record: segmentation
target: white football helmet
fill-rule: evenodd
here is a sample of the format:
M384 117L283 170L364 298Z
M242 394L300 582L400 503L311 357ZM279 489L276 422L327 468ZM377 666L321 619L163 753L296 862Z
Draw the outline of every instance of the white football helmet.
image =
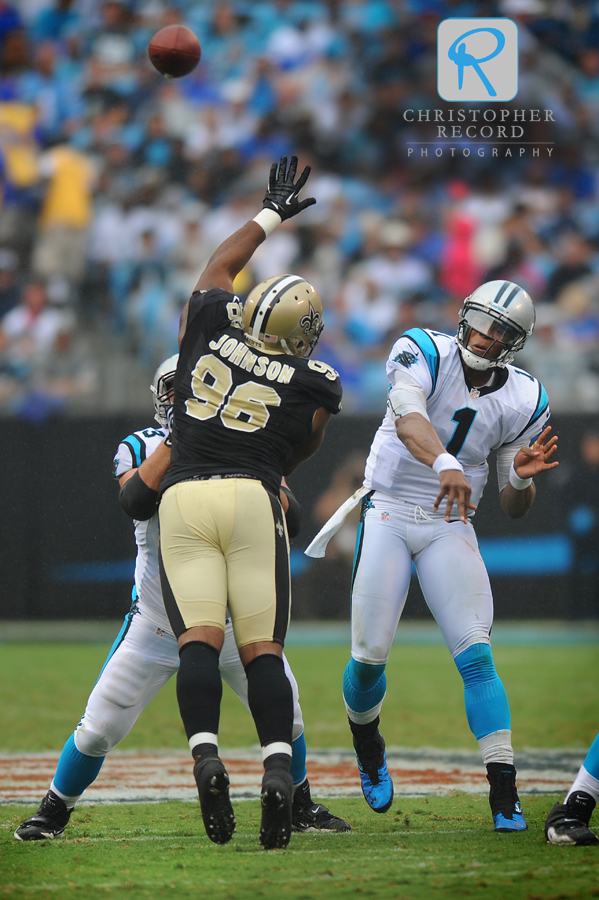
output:
M535 323L535 310L529 294L517 284L507 281L498 280L484 283L465 299L459 314L457 334L456 338L464 364L473 369L483 370L493 367L503 367L512 362L515 353L523 347L527 339L532 333ZM479 355L468 348L473 330L493 340L483 355Z
M173 403L172 391L173 391L175 373L179 357L179 354L175 354L164 361L159 365L155 373L150 389L153 395L153 399L155 411L155 420L162 426L167 426L167 413Z

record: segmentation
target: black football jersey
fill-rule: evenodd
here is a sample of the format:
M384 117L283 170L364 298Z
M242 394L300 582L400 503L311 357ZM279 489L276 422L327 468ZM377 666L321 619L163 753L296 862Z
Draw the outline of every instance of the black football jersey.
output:
M283 465L297 446L305 442L311 433L314 413L321 407L334 414L340 410L342 390L338 374L332 367L320 361L281 354L267 354L246 345L241 327L242 305L238 298L220 287L194 294L190 301L187 326L181 346L175 381L175 396L173 412L173 446L170 468L161 486L162 491L174 484L195 476L244 474L260 479L268 490L278 496Z

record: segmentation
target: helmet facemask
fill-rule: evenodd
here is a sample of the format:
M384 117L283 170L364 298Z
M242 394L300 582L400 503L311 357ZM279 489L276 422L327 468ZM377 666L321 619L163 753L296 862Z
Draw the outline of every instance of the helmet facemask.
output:
M531 298L522 287L512 282L496 280L484 283L475 289L471 295L466 298L460 311L456 338L464 364L470 368L480 370L504 367L512 362L515 353L521 349L533 331L535 322L535 311ZM473 333L477 333L490 340L489 346L483 346L481 341L476 349L471 348Z
M155 420L163 427L167 425L167 415L170 408L172 407L174 399L174 382L176 369L178 358L178 353L163 362L158 368L156 372L152 383L150 387L153 397L155 412Z
M496 312L466 301L460 312L457 335L457 339L464 361L470 368L482 370L493 367L503 367L512 362L515 353L523 347L528 335L522 328ZM492 341L481 355L471 350L469 346L473 331L477 332Z

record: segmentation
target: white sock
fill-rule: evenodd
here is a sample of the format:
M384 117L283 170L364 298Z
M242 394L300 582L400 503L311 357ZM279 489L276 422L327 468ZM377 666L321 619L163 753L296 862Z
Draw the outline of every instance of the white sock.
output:
M65 795L57 789L53 780L50 786L50 790L60 798L64 802L68 809L73 809L79 799L81 795L73 796L69 796Z
M583 765L580 770L566 797L564 803L566 802L571 794L577 791L583 791L591 795L596 802L599 801L599 780L594 777L587 771Z
M217 753L218 753L218 738L216 734L204 732L200 732L192 735L188 741L189 747L192 752L192 754L195 747L201 744L210 744L214 745Z
M481 738L478 741L481 751L483 764L487 764L493 762L504 763L513 765L514 759L514 755L511 740L511 730L503 729L492 733Z
M307 780L307 774L304 779L300 782L296 784L293 785L293 794L294 796L296 792Z

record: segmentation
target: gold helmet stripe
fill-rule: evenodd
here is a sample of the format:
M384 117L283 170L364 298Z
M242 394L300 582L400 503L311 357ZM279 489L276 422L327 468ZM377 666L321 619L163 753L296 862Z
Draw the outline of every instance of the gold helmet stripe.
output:
M260 334L265 332L265 328L272 310L280 298L290 286L302 283L306 280L300 276L292 275L285 275L273 283L266 292L256 306L250 322L249 334L253 339L260 340Z

